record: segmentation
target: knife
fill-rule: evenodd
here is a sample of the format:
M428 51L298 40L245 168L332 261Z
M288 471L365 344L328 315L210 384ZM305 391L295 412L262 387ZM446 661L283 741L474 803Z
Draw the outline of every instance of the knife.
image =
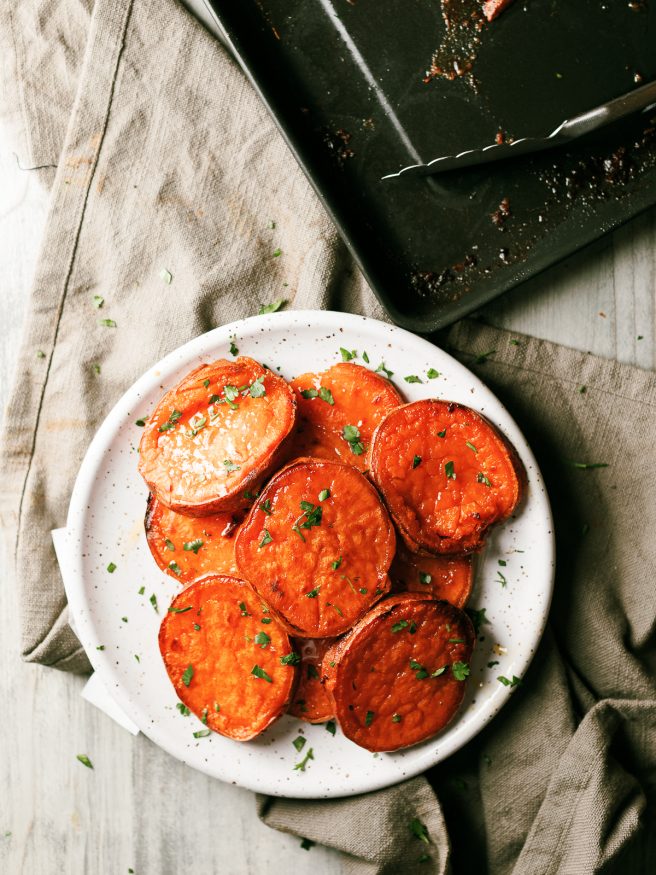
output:
M574 140L603 126L640 111L645 112L656 106L656 81L646 84L583 113L564 121L546 137L523 138L504 143L494 143L478 149L469 149L454 155L438 157L425 164L415 164L407 166L396 172L382 176L383 180L394 178L407 173L414 175L428 175L504 159L552 148Z

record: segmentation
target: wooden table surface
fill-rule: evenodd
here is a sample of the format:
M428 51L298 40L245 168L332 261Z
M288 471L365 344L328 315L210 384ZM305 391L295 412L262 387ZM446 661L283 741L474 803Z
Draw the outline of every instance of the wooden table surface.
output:
M250 875L274 871L331 875L339 871L338 855L320 847L302 850L297 839L268 829L257 820L252 793L210 779L177 762L142 736L133 737L79 696L85 680L50 669L25 665L18 660L17 595L6 576L0 590L0 689L3 714L0 724L0 872L9 875L114 875L132 870L138 875L177 875L184 872ZM655 363L656 211L650 212L486 308L483 315L492 323L653 370ZM0 129L0 327L0 400L6 404L28 299L28 293L47 210L47 197L36 173L20 172L6 135ZM75 760L78 753L88 753L95 766L93 772Z

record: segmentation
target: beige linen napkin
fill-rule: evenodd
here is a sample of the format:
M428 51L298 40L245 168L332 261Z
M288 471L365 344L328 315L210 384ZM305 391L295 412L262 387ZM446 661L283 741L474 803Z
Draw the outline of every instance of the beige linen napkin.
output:
M84 0L28 0L0 12L6 114L22 113L29 137L19 148L22 166L57 165L36 171L53 184L52 203L14 390L5 421L1 512L16 539L14 576L21 593L23 658L72 671L85 671L89 663L67 622L65 597L47 532L64 524L72 484L89 439L118 397L153 361L208 328L257 312L260 303L286 297L294 307L346 310L385 318L317 200L245 78L220 47L172 0L97 0L94 6ZM395 788L351 799L313 802L259 799L259 813L267 824L342 849L346 873L485 871L520 875L653 870L656 859L654 780L656 773L656 611L653 589L656 550L651 529L653 442L656 431L656 376L468 321L454 328L439 341L475 370L507 404L536 451L554 504L559 561L551 625L530 670L507 707L473 743L429 774ZM408 827L417 816L429 829L430 845L421 844ZM570 461L608 463L608 468L587 470L571 467ZM496 350L484 364L475 364L477 354Z

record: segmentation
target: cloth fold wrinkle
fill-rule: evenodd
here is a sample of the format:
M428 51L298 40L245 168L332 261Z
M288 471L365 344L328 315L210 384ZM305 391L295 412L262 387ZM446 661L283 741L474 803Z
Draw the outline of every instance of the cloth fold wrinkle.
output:
M70 671L86 671L90 666L67 622L64 596L47 530L63 525L74 477L92 435L115 401L153 361L205 330L256 313L262 304L285 298L291 307L340 309L386 319L309 185L251 87L225 51L173 0L97 0L91 12L91 0L24 0L18 12L0 9L2 75L21 79L6 114L9 122L20 113L29 137L19 145L23 165L58 162L46 235L32 294L30 313L3 435L3 519L14 525L21 494L25 494L14 574L21 593L23 657ZM550 626L530 670L504 710L469 745L428 774L394 787L351 799L306 801L258 798L258 813L268 825L340 849L346 873L362 875L414 872L488 871L501 875L602 873L620 866L642 872L656 869L654 790L656 614L652 592L656 548L650 529L651 481L632 460L650 458L656 425L656 375L468 320L442 333L438 342L478 373L514 414L537 454L554 506L559 563ZM426 825L431 843L424 845L408 828L414 817ZM100 326L92 295L104 297L102 316L116 321L116 329ZM608 469L579 470L563 461L608 462ZM173 276L170 285L161 280L163 268Z

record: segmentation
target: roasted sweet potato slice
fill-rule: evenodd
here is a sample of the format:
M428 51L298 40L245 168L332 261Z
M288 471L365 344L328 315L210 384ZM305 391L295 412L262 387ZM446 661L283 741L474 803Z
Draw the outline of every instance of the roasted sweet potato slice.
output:
M235 558L235 535L240 520L239 516L231 513L222 513L201 517L192 517L177 513L164 505L150 494L148 500L145 522L147 542L157 565L168 574L184 584L209 574L237 575Z
M369 454L370 475L381 493L402 537L411 551L435 554L465 553L480 550L488 527L511 516L521 499L525 474L515 450L490 422L470 408L450 402L429 399L410 403L388 413L375 431Z
M296 405L293 391L285 381L250 358L241 357L233 361L220 360L198 367L162 398L145 427L140 446L139 470L151 490L159 500L175 511L198 516L239 509L247 505L249 495L257 490L259 483L274 470L282 452L281 446L294 427Z
M473 557L469 555L455 555L423 556L410 552L402 543L397 546L397 551L389 573L394 591L399 592L407 591L420 592L440 600L444 600L461 609L466 605L472 590L474 578L473 569Z
M216 575L196 581L175 597L160 627L159 638L160 651L170 678L181 701L215 732L240 741L246 741L261 733L284 712L292 696L297 675L289 637L245 582L232 577Z
M305 373L290 382L296 394L299 413L296 432L292 444L294 453L299 456L311 456L344 461L360 469L365 470L366 450L376 427L387 412L403 403L396 389L386 378L358 364L344 361L319 374Z
M237 536L236 557L240 573L277 614L291 634L302 638L335 637L348 629L390 588L387 573L395 551L395 531L377 492L359 471L347 464L320 459L302 458L293 461L271 479L250 511Z
M333 701L336 716L346 737L370 751L392 751L424 741L442 730L453 718L463 699L475 637L472 623L464 612L449 604L418 593L406 593L389 597L375 607L355 628L328 651L324 658L325 685Z
M335 639L293 639L292 643L295 651L301 655L301 662L299 666L299 681L291 704L288 713L310 723L323 723L334 717L332 702L324 686L322 660L326 651L335 643Z

